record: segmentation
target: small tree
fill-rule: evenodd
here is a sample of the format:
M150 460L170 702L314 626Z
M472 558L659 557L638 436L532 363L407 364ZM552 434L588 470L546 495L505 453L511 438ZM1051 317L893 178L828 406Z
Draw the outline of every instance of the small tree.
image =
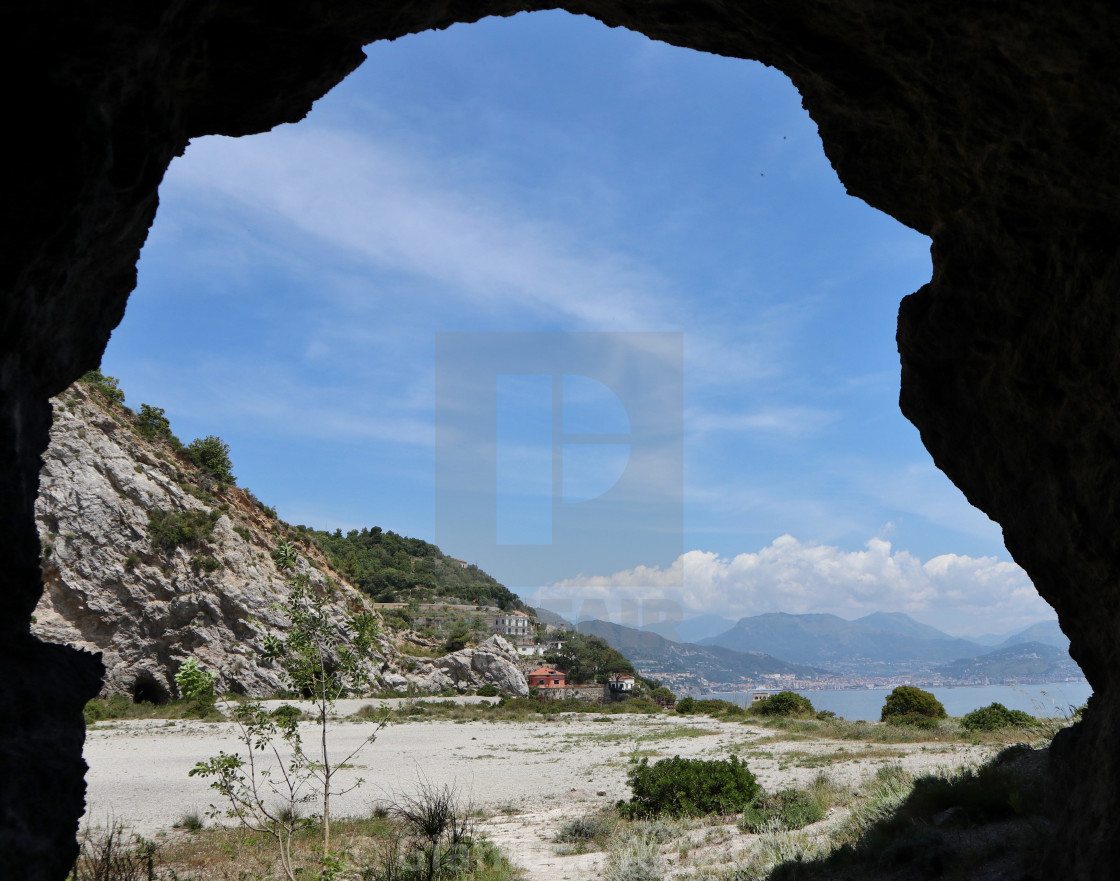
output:
M181 447L181 443L172 433L170 423L165 414L165 409L141 403L136 419L136 429L144 437L150 440L160 438L169 441L177 448Z
M174 677L182 698L195 701L204 714L213 708L216 702L215 685L217 677L214 673L202 670L195 658L190 658L180 666Z
M388 721L385 712L376 720L374 730L348 755L337 761L329 754L327 721L336 700L349 692L368 690L372 677L371 653L378 631L376 617L365 612L339 621L326 604L334 587L329 582L323 592L317 592L305 572L290 579L288 597L279 607L291 623L284 635L269 634L264 637L265 656L279 664L291 688L311 701L317 730L316 747L305 748L297 718L287 715L278 718L268 714L258 701L239 705L234 716L247 757L222 753L196 765L189 774L213 778L211 786L231 803L225 813L249 828L269 834L279 843L283 868L291 881L296 878L290 850L291 837L299 826L298 805L316 800L321 808L324 866L333 863L330 853L331 799L353 790L364 782L361 778L346 788L337 789L336 774L375 738ZM280 743L285 743L292 757L286 762L281 758ZM262 767L271 754L271 767Z
M912 686L898 686L887 697L881 712L881 721L897 724L928 724L937 720L946 718L947 714L943 706L932 693Z
M229 445L219 437L211 435L204 438L198 438L192 441L186 448L188 454L193 462L203 471L222 483L235 484L236 480L232 472L232 464L229 454L230 450Z

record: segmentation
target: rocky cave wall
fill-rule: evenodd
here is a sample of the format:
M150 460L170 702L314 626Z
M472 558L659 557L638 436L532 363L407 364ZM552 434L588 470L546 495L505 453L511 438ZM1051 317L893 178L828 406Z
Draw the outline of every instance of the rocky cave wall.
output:
M1120 465L1120 317L1116 299L1119 161L1111 150L1120 120L1116 50L1120 19L1107 3L1034 0L956 4L906 0L588 0L560 5L680 46L766 62L791 76L820 130L827 154L848 191L933 239L932 282L904 299L900 312L901 406L938 464L977 506L1003 525L1008 548L1054 607L1096 694L1086 721L1052 750L1064 797L1046 871L1074 878L1105 877L1120 846L1120 703L1115 683L1120 612L1117 470ZM83 800L81 705L98 687L100 668L96 658L33 640L27 626L41 589L33 508L50 418L48 398L97 363L135 282L135 262L155 212L159 179L190 138L212 133L243 135L302 118L312 103L361 62L364 43L541 6L494 0L338 0L326 5L277 0L123 0L110 6L72 2L25 4L7 15L11 165L0 346L0 545L7 565L0 571L0 698L9 718L0 731L0 874L9 878L62 879L75 852L74 835Z

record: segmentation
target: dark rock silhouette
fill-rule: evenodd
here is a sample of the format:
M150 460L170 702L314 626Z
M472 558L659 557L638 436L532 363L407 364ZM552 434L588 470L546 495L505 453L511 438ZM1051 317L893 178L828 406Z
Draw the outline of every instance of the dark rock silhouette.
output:
M1052 606L1095 693L1083 724L1056 742L1052 757L1061 796L1044 873L1069 878L1107 878L1120 848L1120 698L1114 681L1120 668L1120 493L1120 388L1118 266L1120 161L1114 150L1120 105L1115 59L1120 11L1104 2L1036 0L957 5L918 0L586 0L561 6L692 49L763 61L789 74L819 128L827 154L849 192L932 238L933 279L902 302L897 330L902 367L901 405L936 462L974 504L1002 525L1008 548ZM243 135L301 119L312 103L361 62L363 43L547 5L485 0L398 3L385 0L154 2L21 4L7 15L9 187L0 325L0 547L3 557L0 627L0 702L7 714L0 732L0 877L62 880L75 853L74 834L83 803L81 705L98 690L101 667L96 657L34 640L28 623L42 587L33 509L50 420L49 398L96 364L135 284L135 263L156 209L158 185L170 159L203 133Z

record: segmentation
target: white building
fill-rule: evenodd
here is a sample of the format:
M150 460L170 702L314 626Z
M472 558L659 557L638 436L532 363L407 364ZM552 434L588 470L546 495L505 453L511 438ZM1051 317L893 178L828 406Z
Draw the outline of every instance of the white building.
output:
M489 629L505 636L514 637L520 637L532 635L535 630L535 619L520 611L513 611L506 613L502 613L487 619Z

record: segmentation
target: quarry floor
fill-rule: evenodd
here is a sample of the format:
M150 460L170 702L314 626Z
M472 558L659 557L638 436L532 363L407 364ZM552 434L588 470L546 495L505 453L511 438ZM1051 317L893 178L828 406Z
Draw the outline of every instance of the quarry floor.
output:
M767 790L807 784L823 767L837 780L857 787L884 763L897 763L914 772L978 762L995 752L996 747L940 743L883 744L791 739L781 731L701 717L572 714L535 722L413 721L389 724L339 775L342 788L363 777L364 784L334 802L333 813L359 815L425 784L455 784L462 798L485 814L484 830L525 873L526 879L591 879L602 874L602 853L561 855L554 836L565 821L630 796L625 774L633 758L671 756L721 758L733 753L743 758ZM194 764L223 751L239 751L233 724L175 720L132 720L98 724L88 730L85 753L89 765L86 820L92 824L123 823L147 837L174 836L173 826L187 813L203 814L218 797L203 778L187 776ZM348 754L375 730L372 723L341 719L331 724L329 744L335 761ZM730 852L745 846L747 837L732 826L715 836L718 846ZM351 713L368 700L339 708ZM315 727L306 722L305 739L314 735Z

